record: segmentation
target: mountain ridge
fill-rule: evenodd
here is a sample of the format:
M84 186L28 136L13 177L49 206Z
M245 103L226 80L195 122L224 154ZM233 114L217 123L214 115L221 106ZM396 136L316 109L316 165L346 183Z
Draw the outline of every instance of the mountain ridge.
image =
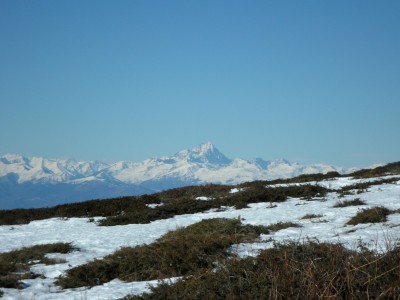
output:
M0 157L0 208L37 207L70 202L82 201L90 199L116 196L139 195L187 185L195 185L212 183L221 184L237 184L248 181L259 180L268 180L294 177L302 174L336 172L345 173L351 170L323 164L302 165L298 163L292 163L284 159L266 160L259 158L248 160L240 158L229 159L209 141L191 149L181 150L173 155L146 159L140 162L121 161L110 164L96 160L88 161L69 159L49 159L41 157L27 157L16 154L6 154ZM51 196L47 191L51 189Z

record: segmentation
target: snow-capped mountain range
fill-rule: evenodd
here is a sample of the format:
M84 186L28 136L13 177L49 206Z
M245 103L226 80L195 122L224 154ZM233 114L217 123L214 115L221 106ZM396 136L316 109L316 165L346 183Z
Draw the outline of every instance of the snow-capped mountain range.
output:
M235 184L248 181L287 178L302 174L319 173L325 173L330 171L347 172L344 168L323 164L303 165L282 159L272 160L267 161L259 158L252 160L247 160L239 158L229 159L215 147L212 143L208 142L188 150L183 150L172 156L153 158L140 162L132 162L122 161L111 164L98 161L78 161L71 159L49 159L38 157L26 157L15 154L6 154L0 157L0 209L23 207L36 207L49 206L63 203L81 201L97 198L103 198L150 193L186 185L194 185L210 183Z

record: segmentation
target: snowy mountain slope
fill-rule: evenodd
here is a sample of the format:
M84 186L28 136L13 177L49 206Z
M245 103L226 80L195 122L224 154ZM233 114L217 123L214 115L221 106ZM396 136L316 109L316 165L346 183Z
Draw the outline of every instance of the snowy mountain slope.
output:
M49 159L38 157L27 158L16 154L7 154L0 157L0 177L6 176L10 174L15 174L18 178L18 183L23 183L28 181L39 182L68 182L79 179L87 178L108 167L107 164L97 161L89 161L89 162L70 160L72 159L65 160Z
M188 150L182 150L174 155L157 158L151 158L141 162L131 162L121 161L113 164L109 164L98 161L82 161L33 157L29 158L14 154L7 154L0 157L0 208L37 207L87 200L91 198L100 198L142 194L187 185L194 185L210 183L235 184L248 181L287 178L302 174L319 173L326 173L330 171L346 172L348 170L323 164L311 165L302 165L281 159L268 161L261 159L247 160L238 158L229 159L211 143L206 143ZM53 192L48 194L49 189Z
M54 284L56 278L71 268L94 259L99 259L123 247L131 247L143 244L149 244L169 231L188 226L204 219L219 218L239 218L246 224L267 226L281 222L294 222L302 227L291 227L261 236L260 242L236 244L230 250L241 257L257 255L259 250L273 247L275 242L317 240L321 242L342 243L350 249L356 249L361 244L375 251L385 251L400 239L400 213L390 214L386 222L346 225L347 221L363 209L380 206L393 210L400 210L400 176L393 176L399 180L392 183L372 186L363 192L343 196L333 191L323 199L317 198L311 201L299 198L289 198L286 202L272 203L255 203L244 209L213 210L202 213L179 215L169 219L159 220L146 224L135 224L107 227L99 226L85 218L74 218L66 219L56 218L32 222L24 225L0 226L0 253L40 244L63 242L70 242L80 250L67 254L52 254L51 257L65 259L62 263L54 265L33 264L30 269L35 273L44 275L34 279L24 280L25 288L20 290L8 288L1 288L4 292L4 299L117 299L129 294L138 294L149 291L147 284L156 285L157 281L126 282L116 279L104 284L89 288L61 289ZM315 183L337 190L343 187L373 180L377 181L383 178L357 180L352 178L338 178ZM335 208L337 201L349 201L359 197L366 205ZM309 219L302 218L308 214L317 214L319 218ZM233 189L231 193L240 193L240 189ZM205 197L198 197L200 201Z

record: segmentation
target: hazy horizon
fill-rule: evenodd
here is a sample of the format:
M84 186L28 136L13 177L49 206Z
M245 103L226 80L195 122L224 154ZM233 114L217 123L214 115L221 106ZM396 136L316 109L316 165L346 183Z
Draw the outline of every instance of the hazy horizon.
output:
M168 155L210 141L228 157L275 159L282 158L305 164L322 163L346 167L362 167L399 160L400 98L400 2L396 1L254 1L250 3L238 1L117 1L21 1L0 1L0 35L2 42L0 49L0 154L11 153L52 158L74 158L78 160L135 161Z

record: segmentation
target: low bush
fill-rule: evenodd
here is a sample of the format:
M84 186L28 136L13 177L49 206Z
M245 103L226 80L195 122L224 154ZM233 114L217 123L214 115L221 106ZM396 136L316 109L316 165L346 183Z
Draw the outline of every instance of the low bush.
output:
M360 252L351 251L338 244L314 243L299 244L294 242L286 244L278 244L274 248L262 251L258 257L251 257L243 259L229 259L213 271L203 272L197 272L191 276L187 276L173 284L165 282L151 289L151 293L138 296L125 297L126 300L141 299L330 299L398 299L400 295L400 249L395 249L387 254L375 254L367 250Z
M291 222L281 222L273 224L272 224L265 227L269 230L274 231L276 231L274 232L285 229L292 227L295 228L302 227L301 225Z
M366 203L359 198L355 198L357 199L343 201L339 201L332 207L337 208L341 208L345 207L352 206L366 205Z
M212 193L214 186L198 187L190 187L175 189L157 194L157 197L164 205L153 208L149 208L143 204L140 208L130 209L125 210L123 214L112 216L102 220L99 224L104 226L121 225L135 223L147 223L156 220L170 218L176 215L199 213L212 209L218 209L221 207L234 207L238 209L246 208L250 203L269 202L282 202L286 201L288 197L292 197L310 199L314 197L322 197L326 195L329 190L323 187L316 185L307 185L267 188L265 181L257 181L241 185L239 186L244 188L242 192L234 194L229 194L225 186L217 186L216 191ZM195 200L201 195L213 198L212 200L204 201ZM171 198L174 194L177 198Z
M396 178L390 178L386 179L382 179L368 182L355 183L357 184L342 187L338 192L339 196L351 195L353 191L354 191L359 194L365 192L367 192L370 187L375 185L390 184L398 181L400 179Z
M394 213L392 211L384 207L372 207L374 208L364 209L360 211L345 224L350 225L355 225L365 223L375 223L386 222L387 220L387 216L392 213Z
M26 247L21 249L3 253L0 253L0 287L11 288L19 288L20 286L19 281L23 279L31 279L36 277L39 275L29 272L29 266L36 263L52 264L61 262L56 260L45 257L46 254L51 253L68 253L75 249L70 243L56 243L54 244L50 244L38 245L30 247Z
M225 260L229 254L227 250L231 244L254 241L262 233L268 233L268 230L261 226L242 225L238 219L209 219L181 229L168 233L152 244L122 249L100 260L96 260L68 270L66 276L58 278L57 284L64 288L72 288L84 286L92 286L104 283L116 278L123 280L131 281L161 279L192 274L200 270L209 270L218 265L218 261Z
M287 179L279 179L271 181L270 180L270 184L275 184L296 183L301 183L319 181L341 177L343 176L339 173L335 171L332 171L325 174L319 173L307 174L299 175L299 176Z
M289 197L309 199L316 197L324 197L329 190L317 185L307 185L267 188L269 181L254 181L237 186L244 188L240 193L229 193L233 186L225 185L218 185L190 186L173 189L150 195L124 197L105 200L94 200L78 203L65 204L49 208L31 209L0 210L0 225L24 224L34 220L38 220L56 217L83 217L92 218L96 216L106 217L98 223L105 226L121 225L136 223L148 223L155 220L170 218L177 215L203 212L212 209L218 209L222 207L234 207L238 209L245 208L251 203L266 202L283 202ZM213 200L203 201L195 200L200 196L205 196ZM148 204L163 204L156 207L149 207Z
M393 162L395 163L390 163L384 166L377 167L372 169L364 169L348 174L348 176L351 176L357 178L368 178L382 176L390 174L400 174L400 162Z
M32 221L46 219L56 217L90 217L101 216L105 217L119 214L130 207L130 206L137 207L143 206L145 200L140 200L136 197L121 197L123 198L118 198L106 200L94 200L78 203L66 204L48 208L26 209L0 210L0 225L9 225L26 224Z
M308 214L304 215L301 219L310 219L323 217L323 215L319 214Z

